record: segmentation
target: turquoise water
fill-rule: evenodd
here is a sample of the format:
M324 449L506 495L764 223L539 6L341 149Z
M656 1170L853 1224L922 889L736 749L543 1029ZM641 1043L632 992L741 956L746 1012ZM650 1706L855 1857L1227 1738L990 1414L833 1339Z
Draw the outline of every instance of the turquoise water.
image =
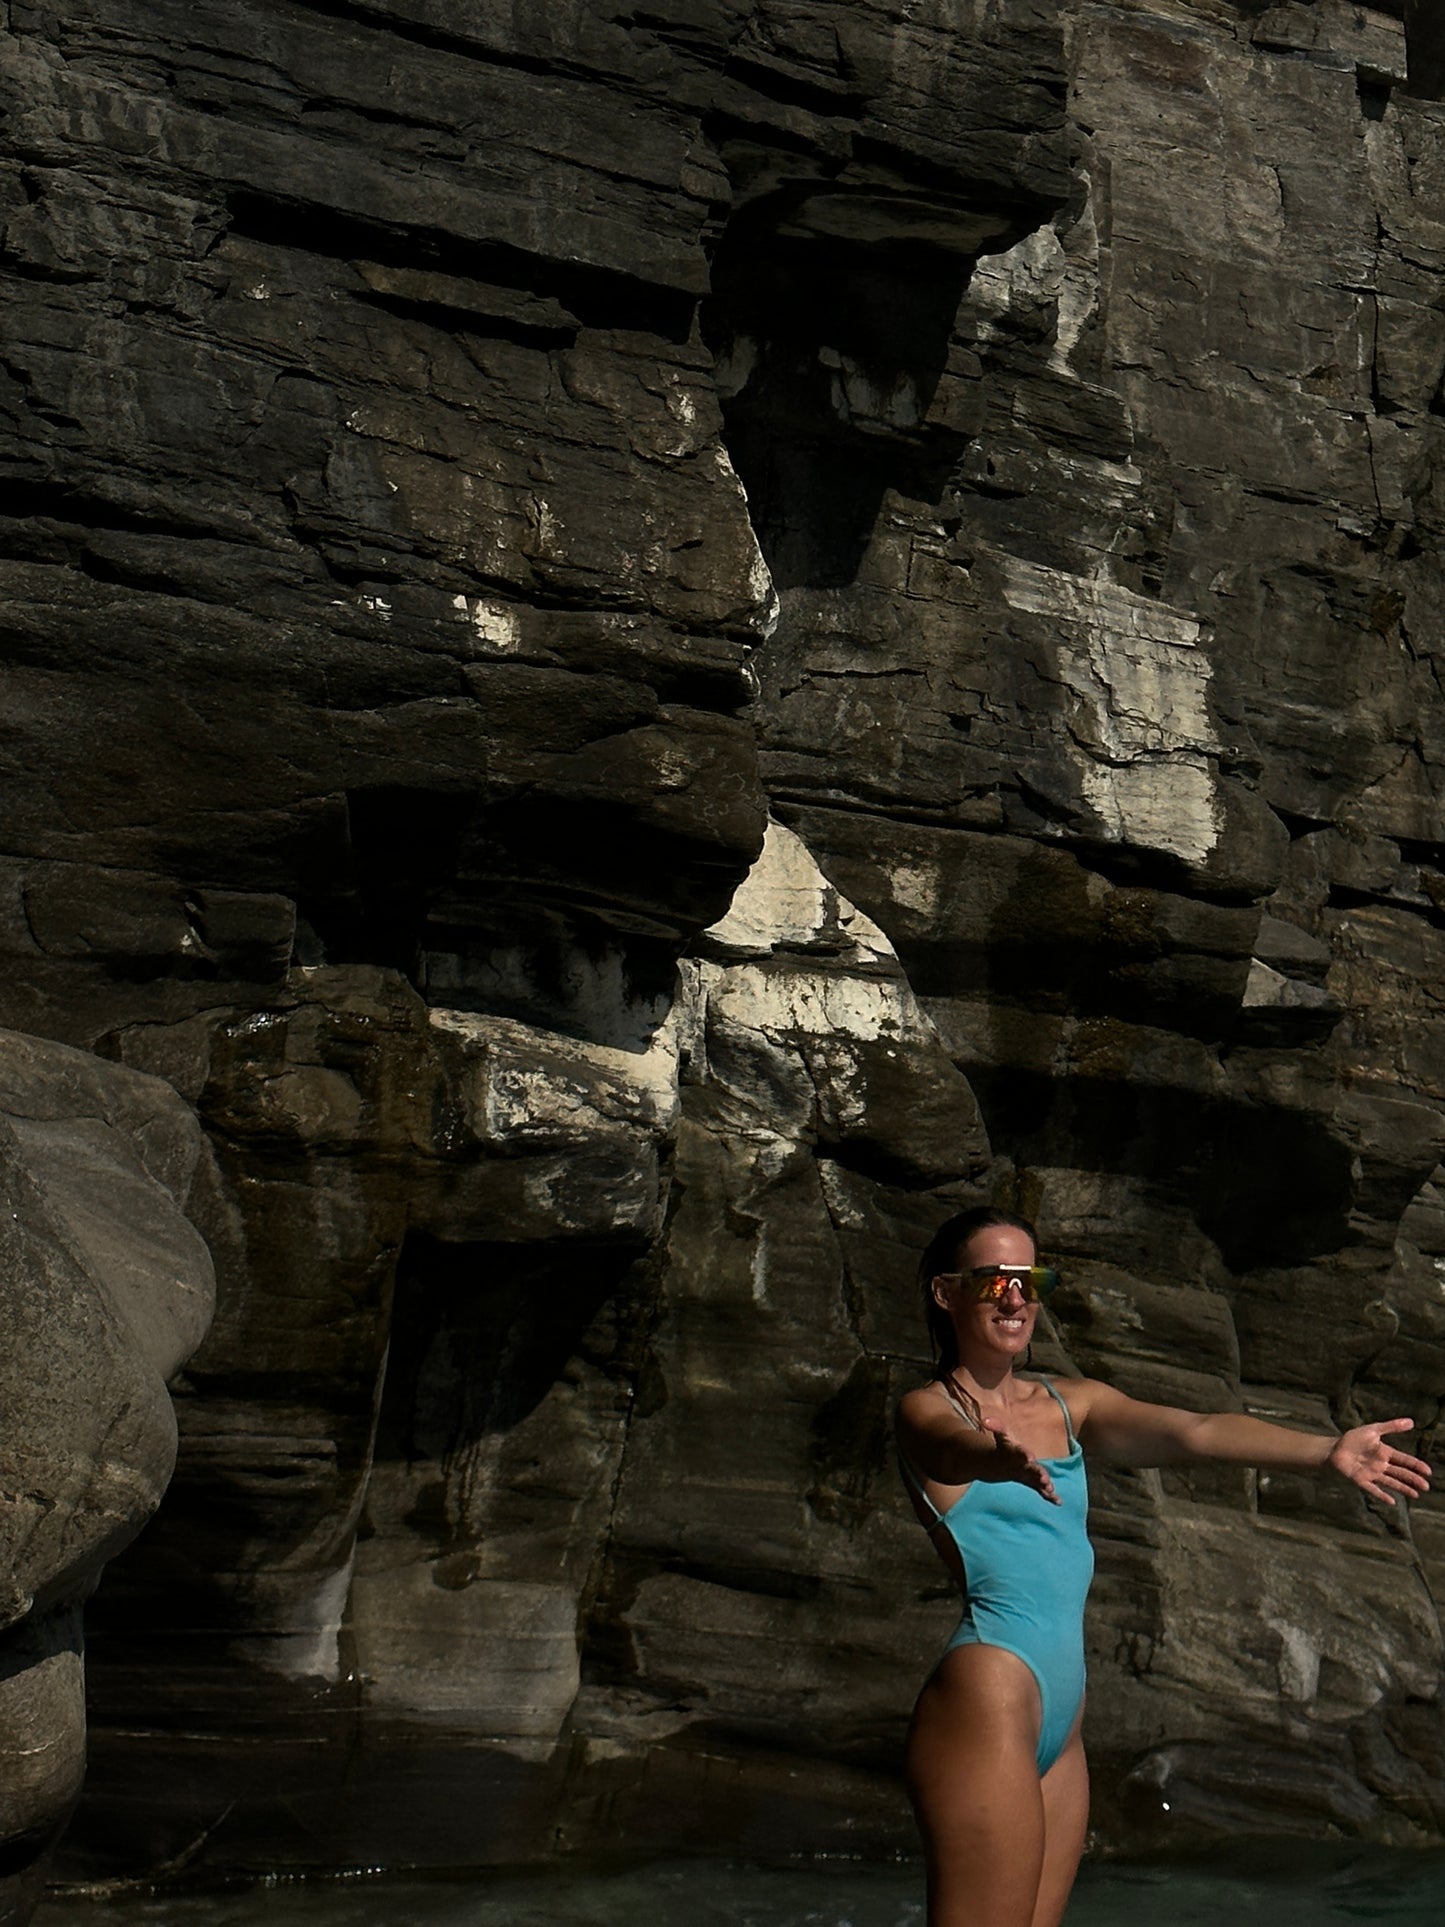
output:
M691 1861L611 1873L512 1875L457 1881L410 1882L360 1877L322 1882L276 1881L222 1894L98 1900L52 1896L38 1911L34 1927L599 1927L847 1927L923 1927L921 1877L917 1868L872 1868L833 1863L780 1870ZM1086 1867L1069 1913L1067 1927L1221 1927L1360 1927L1360 1923L1388 1923L1390 1927L1440 1927L1445 1920L1445 1852L1410 1854L1371 1850L1290 1848L1237 1871L1187 1864Z

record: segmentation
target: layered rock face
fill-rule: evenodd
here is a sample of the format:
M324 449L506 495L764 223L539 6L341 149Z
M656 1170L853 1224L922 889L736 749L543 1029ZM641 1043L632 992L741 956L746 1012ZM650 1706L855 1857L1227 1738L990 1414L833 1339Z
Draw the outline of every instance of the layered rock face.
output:
M912 1266L942 1216L984 1196L1028 1209L1069 1279L1042 1362L1200 1409L1250 1409L1317 1428L1409 1412L1431 1441L1445 1364L1440 696L1445 126L1429 22L1346 4L801 4L493 7L401 0L252 7L15 3L7 199L6 834L1 1021L168 1081L206 1129L218 1178L191 1207L216 1259L219 1316L175 1390L182 1444L168 1505L92 1604L93 1782L71 1845L77 1867L471 1864L593 1849L888 1850L911 1837L896 1773L908 1703L952 1625L948 1585L895 1489L887 1411L924 1368ZM1343 1490L1254 1475L1096 1473L1090 1716L1102 1838L1150 1843L1239 1828L1433 1838L1445 1821L1439 1504L1381 1518Z

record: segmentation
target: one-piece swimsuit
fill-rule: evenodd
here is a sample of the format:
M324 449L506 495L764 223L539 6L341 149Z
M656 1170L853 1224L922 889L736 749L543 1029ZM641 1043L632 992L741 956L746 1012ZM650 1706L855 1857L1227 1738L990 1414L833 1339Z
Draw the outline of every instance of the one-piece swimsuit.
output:
M1040 1381L1063 1410L1070 1449L1065 1457L1043 1459L1059 1501L1057 1506L1018 1481L972 1482L948 1511L941 1514L929 1499L922 1480L900 1453L903 1475L934 1518L929 1535L945 1530L958 1550L966 1585L962 1620L943 1651L974 1643L1012 1652L1028 1666L1038 1684L1042 1710L1036 1763L1042 1776L1064 1749L1082 1705L1085 1685L1083 1614L1095 1560L1087 1535L1087 1487L1082 1450L1075 1437L1066 1404L1047 1377ZM973 1422L951 1385L940 1380L954 1405Z

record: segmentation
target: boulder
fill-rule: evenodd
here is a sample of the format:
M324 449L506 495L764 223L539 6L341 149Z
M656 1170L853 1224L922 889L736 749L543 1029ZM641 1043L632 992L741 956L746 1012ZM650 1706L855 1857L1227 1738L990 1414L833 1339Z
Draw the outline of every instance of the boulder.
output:
M5 1473L0 1498L0 1871L0 1918L26 1919L47 1851L79 1795L86 1762L81 1610L108 1560L132 1540L157 1508L175 1464L176 1430L167 1383L205 1334L215 1294L211 1258L186 1209L210 1174L209 1153L193 1115L168 1085L51 1041L0 1032L0 1127L5 1181L0 1226L6 1343L0 1365L0 1459Z

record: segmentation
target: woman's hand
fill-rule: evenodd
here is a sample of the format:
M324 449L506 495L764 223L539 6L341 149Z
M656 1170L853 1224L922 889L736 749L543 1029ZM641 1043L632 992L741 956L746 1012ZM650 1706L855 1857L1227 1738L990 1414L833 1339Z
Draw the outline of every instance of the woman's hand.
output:
M1414 1429L1414 1422L1406 1417L1354 1428L1337 1438L1330 1450L1326 1462L1368 1496L1394 1506L1397 1494L1409 1498L1421 1497L1430 1487L1431 1469L1427 1463L1386 1443L1384 1435Z
M1050 1503L1061 1504L1046 1468L997 1421L984 1420L984 1428L995 1440L993 1454L976 1476L987 1482L1017 1482L1037 1492Z

